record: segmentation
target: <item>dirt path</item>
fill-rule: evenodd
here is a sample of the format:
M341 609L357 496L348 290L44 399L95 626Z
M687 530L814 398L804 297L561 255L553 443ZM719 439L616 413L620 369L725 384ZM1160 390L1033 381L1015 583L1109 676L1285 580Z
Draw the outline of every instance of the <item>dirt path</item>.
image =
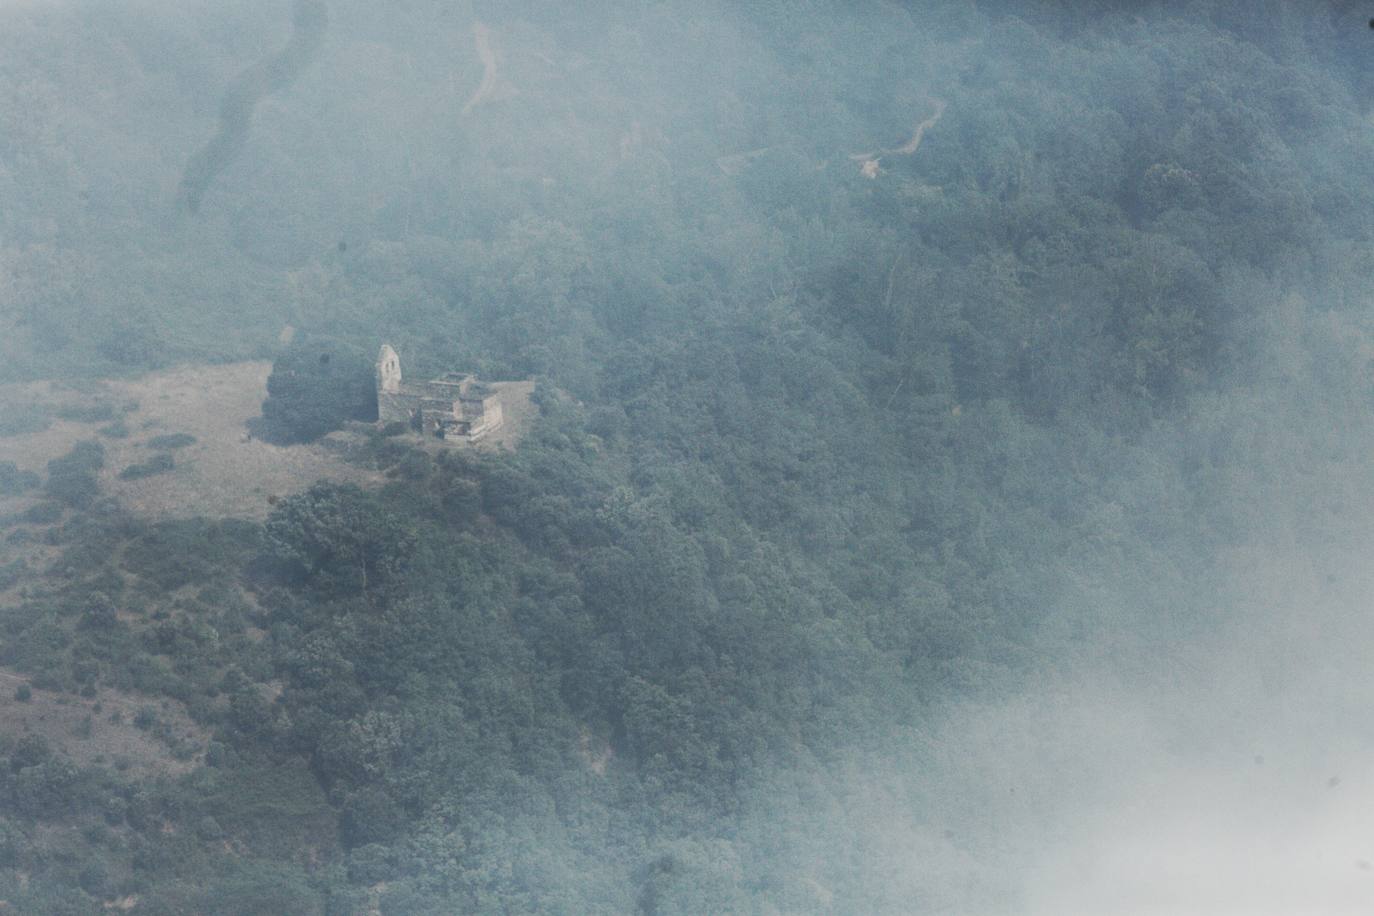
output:
M932 100L935 107L934 114L917 125L911 139L901 147L886 152L898 155L907 155L914 154L919 147L925 131L936 124L942 116L947 104L941 100Z
M918 150L926 131L940 120L947 106L943 100L931 99L934 110L933 114L917 124L910 139L899 147L872 152L851 154L849 158L859 163L861 172L865 177L876 178L880 171L879 166L883 155L912 155Z
M718 157L716 163L721 172L728 176L736 176L755 159L771 151L774 147L769 146L735 154Z
M474 39L478 55L483 65L483 76L477 89L462 109L463 114L467 115L479 104L486 100L494 92L497 82L497 59L490 40L490 30L482 22L476 22L473 28Z

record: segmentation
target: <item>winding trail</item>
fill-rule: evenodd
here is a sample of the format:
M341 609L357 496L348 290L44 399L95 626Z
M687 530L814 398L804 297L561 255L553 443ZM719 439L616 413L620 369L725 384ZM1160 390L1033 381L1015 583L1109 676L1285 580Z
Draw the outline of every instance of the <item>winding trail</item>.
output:
M933 114L916 125L914 132L910 139L899 147L872 152L851 154L849 158L860 163L861 174L869 178L876 178L879 172L879 164L883 155L912 155L918 150L926 131L940 120L946 108L946 102L938 99L929 99L935 108Z
M900 147L886 152L899 155L909 155L916 152L923 138L924 132L938 122L945 111L946 103L942 100L931 100L935 107L933 115L918 124L913 135L909 141Z
M490 40L490 29L481 22L476 22L473 28L474 40L479 58L484 66L483 75L479 86L461 110L464 115L468 114L478 105L487 99L495 91L497 80L497 59Z

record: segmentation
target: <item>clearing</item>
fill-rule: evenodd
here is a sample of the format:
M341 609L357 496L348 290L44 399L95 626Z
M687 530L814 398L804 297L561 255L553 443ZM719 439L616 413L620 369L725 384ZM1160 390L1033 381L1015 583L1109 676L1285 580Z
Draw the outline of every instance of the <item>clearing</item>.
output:
M29 700L16 699L16 689L29 681L27 677L0 669L0 733L16 737L32 734L41 736L51 748L62 751L79 764L108 763L117 768L143 774L161 773L178 776L200 764L209 734L190 720L181 704L174 701L100 688L89 698L34 688ZM186 749L180 755L170 753L169 740Z
M0 457L43 476L48 460L65 455L78 440L97 438L105 447L105 467L100 473L101 489L137 515L157 518L228 517L258 520L265 518L276 498L297 492L320 480L376 485L386 478L347 459L365 440L362 428L336 432L315 443L281 447L250 437L245 424L259 415L272 363L258 361L231 364L183 366L131 379L88 383L36 382L0 386L0 407L35 406L55 415L48 429L0 438ZM485 450L513 449L537 410L530 401L533 381L492 383L501 392L505 424L475 447ZM148 461L160 452L155 437L181 433L195 438L192 443L163 451L173 456L173 470L136 479L119 479L120 471ZM59 412L105 404L125 409L123 423L129 434L122 438L97 433L111 422L59 418ZM32 497L0 499L0 516L25 508L37 500Z

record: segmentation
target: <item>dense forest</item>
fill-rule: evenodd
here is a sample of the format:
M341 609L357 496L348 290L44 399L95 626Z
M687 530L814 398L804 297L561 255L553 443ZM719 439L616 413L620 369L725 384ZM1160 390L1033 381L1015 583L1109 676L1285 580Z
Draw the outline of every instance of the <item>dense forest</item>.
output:
M1371 812L1353 776L1371 761L1367 550L1374 545L1374 34L1351 4L1038 2L474 3L258 2L57 0L0 4L0 383L0 540L49 548L46 563L0 562L0 688L24 704L98 701L87 735L125 715L166 753L163 769L70 756L57 741L0 727L0 899L21 913L230 914L1104 912L1065 896L1093 817L1214 781L1217 824L1248 803L1227 769L1270 804L1341 804ZM385 480L379 487L323 481L275 499L267 519L145 517L101 489L107 441L128 432L117 403L89 407L103 432L42 465L6 445L51 421L15 394L37 379L76 385L177 366L276 360L262 427L280 449L367 417L372 353L392 341L420 378L457 366L494 379L534 379L539 418L516 450L431 449L367 426L350 460ZM1369 902L1374 840L1361 840L1311 899ZM131 477L174 473L183 442L166 441ZM1277 892L1235 912L1293 903ZM1165 871L1177 894L1203 879Z

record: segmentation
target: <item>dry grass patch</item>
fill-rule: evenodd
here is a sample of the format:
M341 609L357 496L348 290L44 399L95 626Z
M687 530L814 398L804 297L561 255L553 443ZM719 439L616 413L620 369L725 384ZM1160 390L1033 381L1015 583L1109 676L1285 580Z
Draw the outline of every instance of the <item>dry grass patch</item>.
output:
M18 699L15 692L29 683L26 677L0 669L0 733L16 736L35 734L45 739L48 745L84 765L101 763L142 775L160 774L179 775L200 765L209 735L189 718L184 709L174 701L134 695L101 688L90 698L32 688L28 699ZM182 743L199 749L184 759L175 759L166 742L154 732L164 729ZM139 727L140 714L156 716L157 727Z
M107 453L100 477L103 490L137 514L160 518L213 517L264 518L270 510L269 498L295 492L321 479L364 484L380 482L381 477L345 461L346 451L357 442L356 433L336 433L317 443L283 448L249 437L245 424L259 414L272 364L265 362L180 367L130 380L112 380L76 387L51 381L0 386L0 406L36 404L54 413L93 404L138 405L122 416L127 437L99 437ZM43 472L47 461L64 454L78 441L91 438L110 421L58 419L46 430L0 438L0 460L14 461L21 469ZM146 465L159 454L172 455L172 470L122 480L119 474L129 467ZM156 437L176 434L194 437L194 442L170 449L157 447Z
M272 363L261 361L221 365L179 367L129 380L113 380L75 385L48 381L0 386L0 408L11 410L36 406L54 415L49 428L0 438L0 459L42 474L48 461L66 454L76 442L98 436L105 449L105 468L99 473L103 491L137 514L155 518L266 518L275 499L302 490L321 480L377 486L386 478L346 460L350 452L361 447L367 429L357 427L331 434L316 443L277 447L250 436L246 423L259 416ZM474 447L438 442L441 447L473 447L485 450L514 449L538 411L531 401L533 381L493 382L502 397L504 424ZM128 435L122 438L97 434L110 420L60 419L100 403L131 408L121 418ZM131 467L146 467L160 455L172 455L172 469L158 473L119 476ZM21 511L37 501L33 496L0 498L0 515ZM165 448L166 437L179 434L194 437L193 443Z

